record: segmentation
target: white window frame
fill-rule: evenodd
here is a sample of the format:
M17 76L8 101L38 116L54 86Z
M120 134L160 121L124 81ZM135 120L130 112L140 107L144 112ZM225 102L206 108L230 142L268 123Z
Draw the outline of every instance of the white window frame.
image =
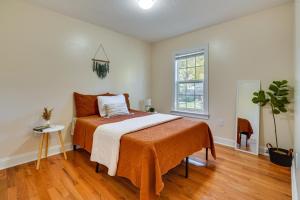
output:
M175 52L173 56L173 64L172 66L173 70L173 74L172 95L172 109L171 113L173 114L190 117L197 118L208 119L209 117L209 85L208 87L209 79L208 81L209 75L209 45L207 44L205 45L201 45L197 48L183 50ZM177 56L187 54L192 54L197 52L204 52L204 79L203 86L204 92L203 90L204 106L204 111L202 112L185 111L176 109L177 101L177 86L176 88L177 82L177 77L176 58Z

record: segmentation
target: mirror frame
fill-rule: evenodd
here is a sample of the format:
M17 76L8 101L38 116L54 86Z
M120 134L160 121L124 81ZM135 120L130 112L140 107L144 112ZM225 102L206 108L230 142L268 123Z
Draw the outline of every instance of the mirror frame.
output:
M238 85L243 82L250 81L257 81L259 85L258 91L259 90L261 89L261 81L259 80L238 80L236 86L236 98L235 121L235 142L234 140L235 147L234 145L235 150L236 150L247 153L255 155L259 155L260 151L259 147L260 133L260 123L261 109L259 105L257 105L258 109L258 121L257 128L258 126L257 139L256 146L257 152L255 152L248 151L241 149L237 148L237 132L238 114L238 109L239 95L239 90Z

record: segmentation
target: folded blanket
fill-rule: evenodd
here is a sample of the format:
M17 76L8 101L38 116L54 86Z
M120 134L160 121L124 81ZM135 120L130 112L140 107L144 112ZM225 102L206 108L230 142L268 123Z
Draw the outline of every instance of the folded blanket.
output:
M108 167L108 174L112 176L116 175L118 161L119 157L120 139L121 139L122 135L140 130L161 124L170 121L177 119L182 117L172 115L164 114L155 114L147 116L129 119L119 122L106 124L98 126L94 133L93 138L93 143L92 147L91 160L99 163Z

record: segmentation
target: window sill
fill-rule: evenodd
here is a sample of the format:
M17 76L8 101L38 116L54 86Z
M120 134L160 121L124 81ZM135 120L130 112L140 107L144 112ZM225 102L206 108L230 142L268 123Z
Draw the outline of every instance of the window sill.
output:
M171 114L174 114L180 116L189 117L193 118L206 119L206 120L209 119L209 115L208 114L200 113L191 112L185 111L173 110L172 109Z

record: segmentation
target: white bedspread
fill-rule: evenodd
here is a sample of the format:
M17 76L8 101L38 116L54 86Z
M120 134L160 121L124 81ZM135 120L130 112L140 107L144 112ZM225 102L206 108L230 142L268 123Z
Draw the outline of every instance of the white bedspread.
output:
M143 129L180 118L182 117L172 115L164 114L153 114L147 116L139 117L126 120L119 122L106 124L98 126L94 133L93 139L93 143L91 157L91 161L95 161L108 167L108 174L112 176L116 174L119 155L120 141L121 137L125 134Z

